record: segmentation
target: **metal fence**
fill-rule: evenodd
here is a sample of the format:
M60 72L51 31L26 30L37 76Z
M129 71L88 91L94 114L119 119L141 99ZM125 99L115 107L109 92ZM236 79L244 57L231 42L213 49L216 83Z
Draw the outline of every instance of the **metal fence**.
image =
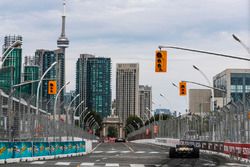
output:
M212 112L203 112L192 114L188 114L177 117L171 117L166 120L160 120L154 123L152 123L128 134L129 139L143 138L154 137L159 137L174 138L194 140L213 141L223 141L245 143L250 143L250 121L248 115L249 108L244 105L241 101L236 102L231 102L222 108L216 110ZM158 132L154 132L154 125L156 126ZM150 134L146 134L146 129L148 129L149 133Z
M61 113L60 115L64 114L64 118L62 119L57 114L57 118L53 119L53 116L44 109L45 107L41 107L43 109L39 109L38 114L35 106L34 108L34 97L29 98L26 100L22 98L18 98L13 96L9 96L0 90L0 141L58 141L75 140L75 138L86 139L95 139L94 135L88 133L82 129L76 126L72 121L72 116L68 116L68 121L65 120L66 114L60 111L61 110L60 106L57 110Z

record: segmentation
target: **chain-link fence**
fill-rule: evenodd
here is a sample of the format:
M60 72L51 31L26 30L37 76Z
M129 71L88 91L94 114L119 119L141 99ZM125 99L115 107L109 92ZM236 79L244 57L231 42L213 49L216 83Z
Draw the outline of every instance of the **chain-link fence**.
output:
M61 105L57 109L57 113L55 119L54 118L52 112L47 112L44 106L39 107L39 111L34 105L34 97L30 97L26 99L20 98L18 97L25 97L20 95L17 97L13 96L9 96L0 90L0 141L56 141L75 140L75 138L82 139L95 139L94 135L88 133L82 129L76 126L72 120L72 116L66 116L65 112L61 110ZM72 111L70 111L70 115L72 115Z
M160 137L175 138L192 140L215 141L226 141L231 142L250 143L250 112L249 108L240 101L236 102L231 102L222 108L219 108L212 112L198 112L194 114L187 114L177 117L170 117L166 120L162 120L160 119L156 122L141 128L128 134L128 138L133 139L137 138Z

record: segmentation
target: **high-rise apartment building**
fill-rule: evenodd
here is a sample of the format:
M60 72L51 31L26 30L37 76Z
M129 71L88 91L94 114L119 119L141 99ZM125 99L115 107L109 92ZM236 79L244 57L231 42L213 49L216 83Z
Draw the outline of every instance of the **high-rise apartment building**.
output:
M147 121L147 119L150 119L150 112L152 109L152 87L150 86L140 85L139 88L139 108L140 118L141 118L145 121Z
M77 114L82 111L87 107L89 111L94 111L100 114L102 118L110 115L111 111L111 58L97 57L87 54L81 54L77 62L76 75L76 94L80 94L80 96L77 100L77 104L81 103L81 101L85 101L81 106L77 112Z
M60 67L56 66L53 68L46 74L45 78L46 79L42 82L40 90L41 88L40 98L38 99L42 99L42 105L38 105L41 106L42 106L44 110L47 107L49 110L50 113L53 108L53 99L48 105L47 102L52 98L54 98L54 95L49 95L48 92L48 80L56 80L58 86L58 81L59 79L58 74L59 68ZM41 49L35 51L35 61L39 67L39 78L43 75L46 70L56 61L57 61L57 55L56 51L47 50ZM58 99L59 102L57 103L61 104L63 102Z
M18 40L21 41L22 41L22 37L21 36L17 36L13 35L15 36L5 36L4 40L3 49L3 54L6 50L7 51L3 56L2 60L3 59L7 56L2 66L3 68L1 69L0 76L0 88L4 91L8 93L10 92L11 86L18 84L21 82L21 77L22 57L22 50L21 45L10 48L11 45Z
M138 109L139 105L138 101L139 99L138 95L139 91L139 64L137 63L130 63L128 64L117 64L116 67L116 115L117 115L122 119L123 123L124 124L125 124L128 117L133 115L140 116L139 110Z
M35 59L35 57L27 56L26 55L24 62L23 80L22 82L26 82L38 80L39 78L39 67L36 62ZM31 97L36 95L37 88L38 84L38 82L32 82L32 83L22 86L22 92L26 94Z

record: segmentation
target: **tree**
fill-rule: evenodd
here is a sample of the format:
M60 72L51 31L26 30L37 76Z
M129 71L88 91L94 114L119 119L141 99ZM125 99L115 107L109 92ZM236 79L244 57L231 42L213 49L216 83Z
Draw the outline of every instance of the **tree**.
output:
M106 136L111 137L117 137L118 135L117 129L115 127L111 126L109 127L108 128L108 135Z

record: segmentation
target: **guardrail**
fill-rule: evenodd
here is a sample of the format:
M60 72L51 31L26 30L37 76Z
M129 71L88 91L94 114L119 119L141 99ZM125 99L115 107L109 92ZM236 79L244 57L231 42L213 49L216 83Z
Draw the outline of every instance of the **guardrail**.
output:
M0 142L0 161L5 164L8 159L22 158L31 157L52 156L67 154L82 153L86 152L86 142L84 141L70 141L65 142Z

